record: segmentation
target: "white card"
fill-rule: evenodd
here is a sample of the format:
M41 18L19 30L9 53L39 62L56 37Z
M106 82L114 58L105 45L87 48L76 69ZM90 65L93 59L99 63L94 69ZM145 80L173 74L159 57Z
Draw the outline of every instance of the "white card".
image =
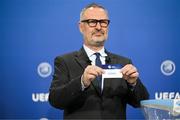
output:
M104 64L106 65L102 65L103 70L104 68L105 73L103 74L102 75L101 90L103 90L104 84L104 78L122 78L123 76L121 72L121 68L124 67L120 64Z
M123 76L121 72L121 69L104 69L105 73L103 75L102 73L102 78L122 78Z

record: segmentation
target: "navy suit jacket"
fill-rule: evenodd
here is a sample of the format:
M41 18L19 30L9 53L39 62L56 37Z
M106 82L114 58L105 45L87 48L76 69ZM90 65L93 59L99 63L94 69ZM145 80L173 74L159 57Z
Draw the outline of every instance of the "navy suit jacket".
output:
M125 80L121 78L105 79L104 84L103 92L101 93L96 80L93 81L89 87L82 91L81 81L81 77L86 67L91 64L91 62L88 57L83 47L80 51L76 51L71 53L56 57L55 60L54 73L53 78L50 89L49 100L50 104L56 108L64 110L64 119L126 119L126 105L129 104L135 107L140 107L140 101L143 100L148 99L149 95L146 89L138 78L137 83L133 90L130 88L132 88ZM110 53L106 51L107 55L108 55L106 59L106 64L122 64L120 65L132 64L130 59Z

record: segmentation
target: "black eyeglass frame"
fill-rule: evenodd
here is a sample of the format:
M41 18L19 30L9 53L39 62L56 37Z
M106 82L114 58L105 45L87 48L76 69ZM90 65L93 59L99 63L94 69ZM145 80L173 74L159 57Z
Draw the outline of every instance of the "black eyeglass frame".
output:
M110 22L110 20L106 19L99 19L101 20L93 19L88 19L80 21L83 22L87 23L90 27L96 27L98 22L99 24L100 22L100 26L103 27L107 28ZM90 23L95 23L93 25ZM104 23L106 24L103 24Z

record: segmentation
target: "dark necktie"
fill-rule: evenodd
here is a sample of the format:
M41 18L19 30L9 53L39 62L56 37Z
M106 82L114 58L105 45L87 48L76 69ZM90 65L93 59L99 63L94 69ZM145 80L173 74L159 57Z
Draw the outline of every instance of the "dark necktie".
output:
M102 65L100 58L100 53L93 53L96 55L95 64L96 66L101 67ZM96 79L98 80L98 83L101 90L101 86L102 76L98 76Z

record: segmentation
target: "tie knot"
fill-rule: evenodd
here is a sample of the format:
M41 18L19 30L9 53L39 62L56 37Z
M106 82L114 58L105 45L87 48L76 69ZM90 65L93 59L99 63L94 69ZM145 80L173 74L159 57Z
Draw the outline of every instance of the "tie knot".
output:
M96 52L98 53L94 53L98 59L100 57L100 53Z

